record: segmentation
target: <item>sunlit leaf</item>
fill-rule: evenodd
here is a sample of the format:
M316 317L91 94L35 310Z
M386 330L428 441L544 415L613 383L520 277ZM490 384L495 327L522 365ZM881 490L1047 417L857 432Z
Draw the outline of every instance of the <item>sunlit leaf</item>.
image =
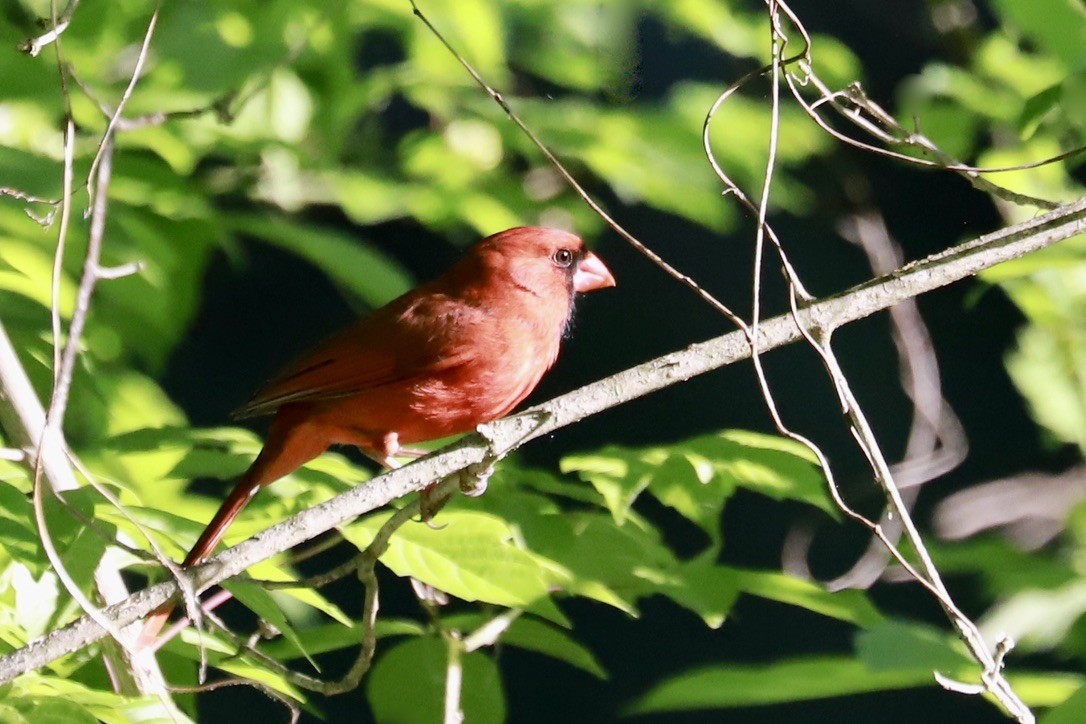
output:
M850 590L831 592L812 582L777 572L736 569L737 584L741 591L764 598L801 607L828 616L866 627L875 625L883 621L883 616L862 591Z
M1026 0L996 0L993 4L1012 26L1071 66L1077 64L1081 59L1082 42L1086 37L1086 15L1082 11L1082 7L1073 0L1049 0L1045 2L1030 2Z
M506 523L491 515L462 511L448 511L439 516L440 529L435 529L424 523L408 522L392 536L387 551L379 559L400 576L411 576L450 594L469 601L484 601L510 607L528 608L560 622L565 618L549 599L548 588L556 579L555 573L544 566L532 553L517 545L512 532ZM361 549L367 546L389 515L379 514L343 528L344 536Z
M736 487L745 487L777 499L795 499L815 505L831 513L835 512L820 472L811 453L803 446L782 438L741 431L727 431L718 434L706 435L669 446L637 449L608 446L592 453L567 456L561 462L562 472L576 472L601 494L618 523L623 521L637 497L647 489L662 501L702 527L715 539L718 535L719 515L727 499Z
M708 710L763 705L837 697L861 693L935 685L930 672L906 671L871 671L860 662L846 657L813 657L805 659L786 660L762 666L740 665L722 665L694 670L657 684L629 705L627 712L642 714L654 712Z
M262 683L279 692L301 703L306 700L306 695L278 672L273 670L260 660L245 654L239 655L237 645L205 630L201 632L190 627L183 630L181 635L165 644L163 649L196 662L206 659L210 665L237 676L251 679Z
M1055 708L1045 713L1039 720L1040 724L1076 724L1086 718L1086 686L1082 686L1064 702Z
M72 679L43 675L38 672L29 672L14 680L1 697L5 705L19 712L30 722L69 722L100 721L106 724L126 724L130 722L159 721L190 722L180 711L167 711L158 697L126 697L107 690L95 689ZM44 718L36 718L39 713Z

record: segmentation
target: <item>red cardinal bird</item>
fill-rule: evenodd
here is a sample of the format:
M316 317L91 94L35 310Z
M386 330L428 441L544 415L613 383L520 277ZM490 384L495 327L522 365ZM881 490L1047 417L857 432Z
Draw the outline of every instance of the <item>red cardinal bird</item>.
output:
M188 568L208 559L230 524L258 490L302 466L336 444L353 445L388 468L403 445L464 433L506 414L529 395L555 360L572 315L574 294L614 286L614 278L604 264L572 233L541 227L516 227L482 239L441 277L398 298L352 326L332 336L272 382L236 413L242 417L276 413L263 448L182 563ZM147 641L157 635L170 612L165 608L149 617L141 639Z

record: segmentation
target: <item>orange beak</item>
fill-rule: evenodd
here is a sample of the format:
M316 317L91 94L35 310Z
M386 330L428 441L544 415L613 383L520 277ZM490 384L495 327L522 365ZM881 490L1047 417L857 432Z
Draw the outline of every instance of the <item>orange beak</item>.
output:
M599 258L593 252L587 252L580 262L573 276L573 282L574 290L581 293L616 286L616 281L611 273Z

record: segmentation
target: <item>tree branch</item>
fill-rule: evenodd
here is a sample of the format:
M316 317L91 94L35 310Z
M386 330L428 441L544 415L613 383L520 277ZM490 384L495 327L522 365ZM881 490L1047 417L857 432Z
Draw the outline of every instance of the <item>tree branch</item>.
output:
M471 465L501 457L522 444L607 409L749 357L752 347L741 330L654 359L492 424L427 457L378 478L305 511L224 552L190 572L197 589L204 589L243 572L246 568ZM971 240L843 292L805 306L795 317L790 313L761 322L756 348L763 352L796 341L803 335L797 321L807 330L825 333L1008 260L1086 232L1086 197L1033 219ZM99 640L107 633L90 618L84 617L0 658L0 684ZM177 583L171 580L139 592L126 600L104 609L104 614L119 627L141 619L177 593ZM8 392L0 388L4 402Z

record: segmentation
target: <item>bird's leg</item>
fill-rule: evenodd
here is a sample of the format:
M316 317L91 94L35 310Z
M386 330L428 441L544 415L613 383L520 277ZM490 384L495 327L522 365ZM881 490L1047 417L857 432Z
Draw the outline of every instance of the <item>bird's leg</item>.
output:
M424 487L419 493L420 511L420 519L432 529L439 530L445 527L445 525L438 525L433 523L433 518L437 513L451 498L451 493L438 494L435 489L440 481L436 481Z
M401 466L396 457L418 458L427 452L404 448L399 445L398 434L394 432L389 432L380 437L375 444L372 437L359 444L359 449L366 455L389 470L396 470ZM448 497L439 500L432 494L437 481L426 486L419 492L420 498L420 516L423 521L432 527L431 520L436 513L447 501Z
M416 458L426 455L429 451L400 447L397 433L389 432L379 438L376 445L370 436L358 446L361 451L376 462L390 470L398 469L402 465L395 459L399 457ZM456 477L461 491L472 498L482 495L493 472L493 459L470 465L465 469L452 474ZM438 495L434 490L440 481L434 481L420 490L420 516L423 522L434 527L431 523L433 517L450 499L450 494Z

